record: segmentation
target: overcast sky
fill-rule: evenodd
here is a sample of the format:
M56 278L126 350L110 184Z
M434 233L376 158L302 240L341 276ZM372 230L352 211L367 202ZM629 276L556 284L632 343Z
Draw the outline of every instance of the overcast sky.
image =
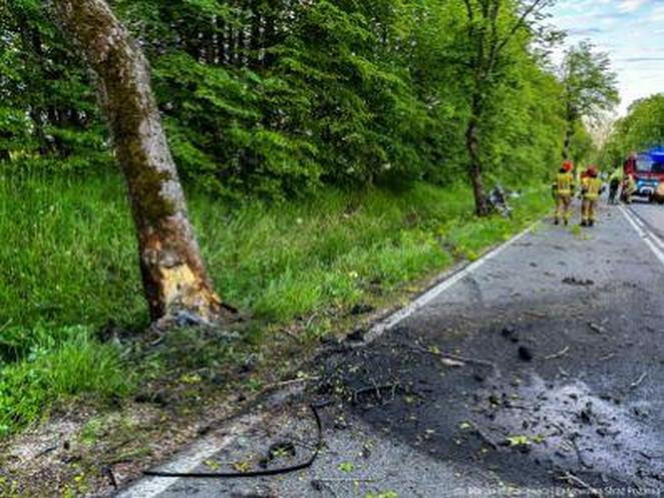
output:
M620 108L621 114L625 112L630 103L637 99L659 92L664 92L664 0L561 0L553 10L553 24L569 31L568 45L588 38L602 51L608 52L619 78L622 101Z

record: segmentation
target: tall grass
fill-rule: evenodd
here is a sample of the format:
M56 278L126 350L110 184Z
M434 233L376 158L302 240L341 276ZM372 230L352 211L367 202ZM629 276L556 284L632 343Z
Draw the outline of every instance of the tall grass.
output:
M218 201L198 194L190 194L190 209L213 280L223 299L253 314L258 320L283 323L321 311L343 312L356 304L389 295L396 287L444 267L461 256L473 259L482 249L508 236L548 208L549 200L536 188L517 200L514 219L475 220L472 215L472 196L465 186L442 188L418 183L399 193L376 189L354 194L327 190L308 200L269 206L255 202L232 209ZM147 310L141 292L134 232L121 180L114 176L79 179L32 175L0 177L0 363L0 411L0 424L12 428L34 419L41 412L34 407L57 398L91 393L105 399L110 391L125 392L129 384L117 376L122 368L112 347L98 345L89 333L111 322L124 327L139 328L147 324Z
M82 327L71 327L63 334L56 330L54 334L62 336L56 342L51 338L44 342L38 341L33 343L30 353L20 361L4 365L0 364L0 436L48 414L49 407L59 401L81 395L91 395L95 401L109 400L114 397L121 397L130 391L134 379L124 371L116 349L109 345L104 345L93 339L91 331Z

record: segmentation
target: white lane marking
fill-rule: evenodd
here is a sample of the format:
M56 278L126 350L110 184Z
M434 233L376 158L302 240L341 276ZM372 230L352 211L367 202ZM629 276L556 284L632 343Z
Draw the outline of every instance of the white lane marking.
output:
M185 473L190 472L197 468L202 462L218 453L224 448L237 439L237 435L247 428L252 427L258 422L259 418L254 415L243 417L226 430L226 435L220 439L212 437L201 440L166 464L159 467L160 470ZM180 478L144 477L116 495L116 498L152 498L164 492L180 480Z
M638 225L643 228L645 228L645 225L641 219L637 216L636 217L633 213L629 213L632 214L633 218L637 225Z
M517 242L533 230L541 221L537 221L523 231L501 245L492 250L480 258L430 289L413 301L408 305L374 325L366 335L364 341L359 345L364 345L373 341L405 319L411 316L418 311L429 304L464 278Z
M376 339L399 323L430 303L448 289L511 246L532 231L541 221L537 221L520 233L432 288L413 301L407 306L374 325L365 337L365 341L360 344L364 345ZM164 469L172 469L177 468L176 472L187 472L193 470L204 461L217 453L230 443L240 431L235 429L231 431L233 435L225 437L222 442L202 441L194 446L188 451L165 465ZM116 498L153 498L166 490L178 481L178 478L167 478L145 477L134 484L116 496ZM247 422L241 425L252 425Z
M632 213L630 213L620 205L620 208L623 214L642 239L655 255L660 262L664 265L664 253L660 248L660 247L664 248L664 243L649 229L643 225L644 229L640 228L635 221L639 219Z
M664 249L664 242L653 230L649 229L644 221L631 209L629 212L636 222L640 224L648 233L648 234L657 245L662 249Z
M646 233L635 223L631 216L627 213L626 209L622 206L619 206L619 210L620 209L622 213L630 224L635 230L639 236L643 238L646 237Z

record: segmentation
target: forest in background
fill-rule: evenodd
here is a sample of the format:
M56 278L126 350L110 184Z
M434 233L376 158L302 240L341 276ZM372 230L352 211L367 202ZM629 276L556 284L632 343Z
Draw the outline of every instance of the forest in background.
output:
M620 118L613 125L607 141L601 148L598 155L600 162L609 165L620 166L624 160L626 151L632 151L643 152L656 147L664 147L664 93L659 93L643 99L638 100L631 105L626 116Z
M153 69L153 84L179 170L188 184L227 199L286 199L310 195L323 185L355 189L371 185L402 185L421 180L444 186L466 179L465 127L471 110L473 45L469 40L464 2L388 0L365 2L350 0L320 1L248 0L221 2L210 0L165 2L120 0L111 3L146 51ZM71 45L65 41L39 0L18 0L0 5L3 37L0 64L0 156L11 170L24 168L94 174L112 169L107 136L95 101L93 83ZM516 186L548 179L552 163L558 160L565 126L564 91L534 29L520 31L504 52L484 103L481 131L483 164L490 183L500 180ZM507 3L499 21L504 26L518 19L517 3ZM573 155L580 161L591 145L581 128Z

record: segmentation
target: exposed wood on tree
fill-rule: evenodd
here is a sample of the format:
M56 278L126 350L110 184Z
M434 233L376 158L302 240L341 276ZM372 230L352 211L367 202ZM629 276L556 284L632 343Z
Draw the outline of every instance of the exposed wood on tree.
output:
M63 29L80 47L97 79L100 101L112 132L116 154L126 180L134 220L138 234L141 274L152 320L166 326L183 311L202 320L218 320L223 309L219 298L214 291L204 265L187 212L184 196L175 165L168 146L158 110L151 90L148 63L142 54L104 0L52 0Z

